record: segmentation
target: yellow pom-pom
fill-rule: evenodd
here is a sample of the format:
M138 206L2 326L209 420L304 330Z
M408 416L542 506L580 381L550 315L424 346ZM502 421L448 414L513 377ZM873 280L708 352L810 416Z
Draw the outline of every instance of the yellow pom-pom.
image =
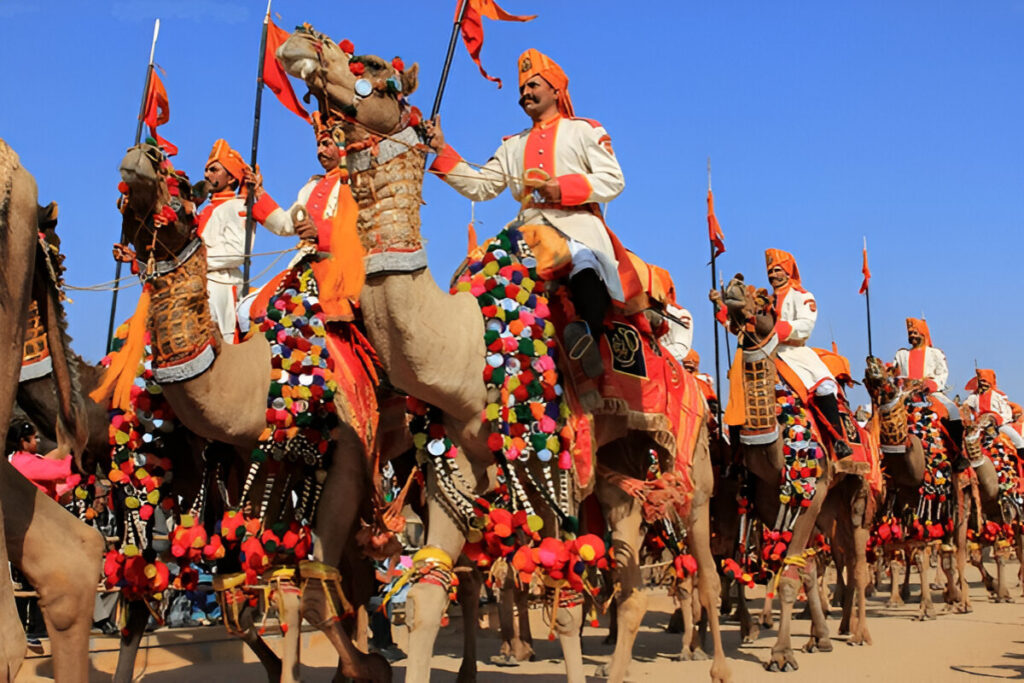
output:
M579 552L580 558L586 562L590 562L594 560L596 553L594 549L591 545L587 544L580 547Z
M543 520L540 516L534 515L530 515L527 519L527 523L530 530L534 532L538 532L543 528L544 524Z

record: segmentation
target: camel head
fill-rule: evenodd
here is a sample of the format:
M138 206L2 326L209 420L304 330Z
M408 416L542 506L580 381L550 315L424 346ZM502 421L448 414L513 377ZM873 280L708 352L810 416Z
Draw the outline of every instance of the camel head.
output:
M123 233L126 240L134 249L139 259L145 263L151 256L157 260L168 260L180 252L193 239L195 228L195 199L193 189L184 173L175 170L159 147L148 144L140 144L128 150L120 165L122 200L118 203L123 215Z
M876 405L883 405L889 403L898 396L899 390L893 368L887 368L882 360L873 356L868 356L866 360L866 366L864 380L864 385L869 394Z
M760 341L772 333L775 323L775 316L771 298L766 289L746 285L742 273L737 273L724 288L722 295L722 302L733 327L746 333L746 337L753 337L752 341Z
M276 55L286 71L292 76L302 79L319 102L322 115L325 120L339 117L347 123L348 133L358 140L368 132L383 135L395 133L408 123L411 109L406 99L418 86L418 63L406 68L398 58L390 62L373 55L354 55L344 50L327 36L316 32L308 24L298 28L278 49ZM348 50L352 50L351 44L345 41L341 44Z

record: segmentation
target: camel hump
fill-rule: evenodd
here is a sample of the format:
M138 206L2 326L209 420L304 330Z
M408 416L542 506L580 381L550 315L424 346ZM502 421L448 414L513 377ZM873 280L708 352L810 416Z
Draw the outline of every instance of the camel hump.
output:
M5 176L12 173L20 167L20 159L17 153L0 137L0 176Z

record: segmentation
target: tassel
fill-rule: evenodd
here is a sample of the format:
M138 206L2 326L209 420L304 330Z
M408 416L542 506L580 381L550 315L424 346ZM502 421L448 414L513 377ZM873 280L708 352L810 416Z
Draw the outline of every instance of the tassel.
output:
M471 256L478 250L479 246L477 236L475 229L474 223L472 220L468 225L468 233L467 256Z
M122 348L113 355L110 366L105 373L99 386L89 394L90 398L97 403L103 405L108 403L113 408L118 408L126 412L131 409L131 391L139 365L143 358L145 348L151 292L151 286L147 283L143 288L136 310L129 322L128 335Z
M330 241L330 255L322 279L318 278L320 300L326 314L330 319L339 314L351 319L349 300L357 300L365 279L365 271L363 261L364 252L358 234L356 225L359 211L348 184L341 184L339 188L338 201L336 211L332 219Z

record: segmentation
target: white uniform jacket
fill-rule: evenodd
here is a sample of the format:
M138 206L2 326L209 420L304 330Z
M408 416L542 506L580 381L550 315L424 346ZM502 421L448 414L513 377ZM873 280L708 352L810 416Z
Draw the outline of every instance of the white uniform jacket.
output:
M561 200L558 204L547 203L534 193L521 217L528 223L548 223L572 240L591 250L597 258L596 268L614 299L621 301L623 297L614 250L598 206L617 197L625 187L622 170L613 152L609 135L598 122L588 119L556 117L505 139L490 160L479 169L470 165L449 145L444 148L430 168L462 195L474 201L483 201L495 198L508 188L516 200L521 202L529 193L523 182L524 175L556 178L560 184ZM570 249L575 257L576 251L570 241Z
M817 305L811 292L790 285L783 294L780 302L777 295L776 306L777 317L776 330L779 340L777 355L799 378L807 392L811 393L825 380L834 380L833 376L816 352L805 345L813 331L817 315Z
M693 326L692 317L689 311L671 304L667 304L666 309L668 313L678 319L682 324L671 319L667 320L668 330L659 340L678 362L682 364L686 356L692 348L693 338Z
M1012 409L1005 394L997 390L989 390L980 394L976 393L969 395L964 403L972 412L976 418L986 414L993 414L997 419L999 425L1012 423Z
M900 349L896 352L894 363L898 370L899 376L905 378L929 380L935 384L931 388L933 392L945 390L949 373L945 355L940 349L928 346L923 348L923 364L917 357L916 352L912 363L912 351L907 349Z

